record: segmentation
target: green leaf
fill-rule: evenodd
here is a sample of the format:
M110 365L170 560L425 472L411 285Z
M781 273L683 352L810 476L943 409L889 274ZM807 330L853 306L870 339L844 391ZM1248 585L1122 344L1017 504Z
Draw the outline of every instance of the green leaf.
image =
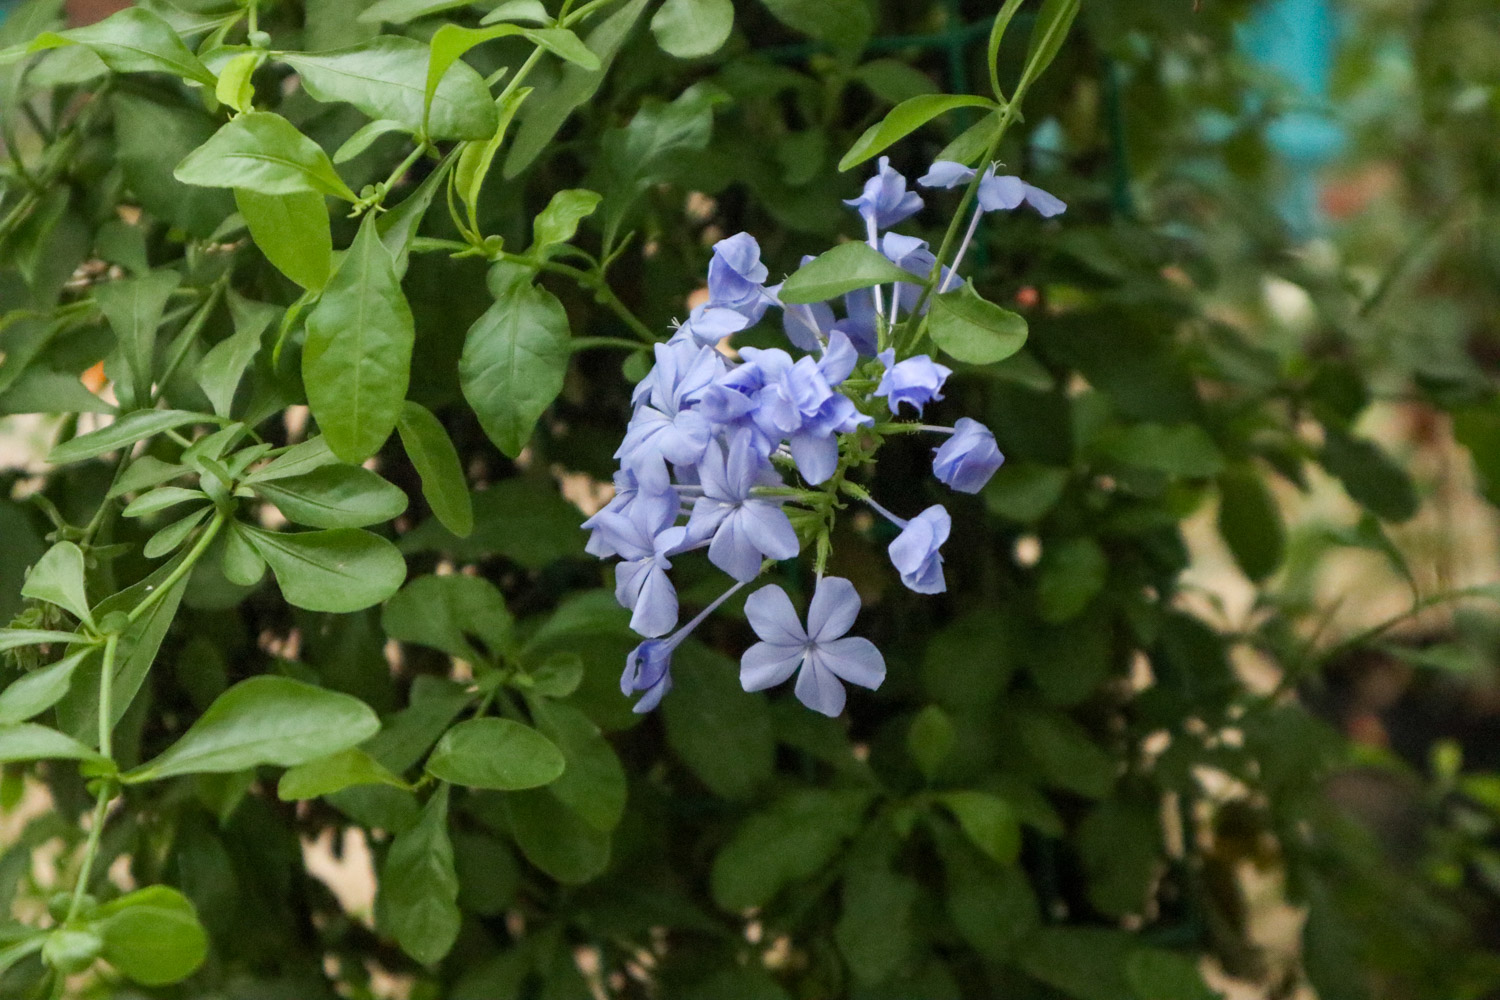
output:
M306 610L345 613L360 610L385 600L398 589L406 576L405 560L391 543L364 530L347 528L297 533L275 533L245 525L241 528L256 551L269 564L287 601Z
M397 427L403 445L420 478L423 494L438 521L456 536L465 538L472 532L474 524L473 508L463 468L457 451L440 421L427 408L408 400L404 405Z
M242 482L247 485L295 477L307 474L319 468L339 462L322 436L315 436L288 449L269 463L244 477Z
M62 541L52 546L30 570L21 589L22 596L48 602L62 608L79 620L91 625L93 621L86 593L85 572L85 559L82 551L74 542Z
M862 288L897 282L911 282L913 275L894 264L878 251L862 242L848 242L835 247L799 269L786 280L779 296L787 304L809 304L823 302Z
M1102 449L1109 457L1127 464L1158 471L1170 476L1188 478L1207 478L1217 476L1224 468L1224 460L1213 440L1203 428L1195 424L1164 425L1147 423L1133 425L1106 439Z
M861 828L872 793L862 790L847 789L834 791L810 790L792 792L777 800L769 810L743 821L733 837L714 859L711 880L712 895L719 907L732 912L765 905L786 886L815 876L834 856L842 845Z
M53 448L45 460L54 465L63 465L91 458L120 449L143 439L194 423L218 422L215 418L208 415L179 410L140 410L121 417L108 426L73 439Z
M907 741L908 750L923 775L930 781L934 779L954 748L957 736L951 717L940 706L928 705L915 717L908 732Z
M253 110L254 88L252 78L255 72L266 59L266 52L257 50L238 54L229 59L220 70L215 89L216 98L236 111L243 112Z
M1038 569L1038 596L1042 618L1051 624L1075 618L1103 588L1108 574L1108 559L1098 542L1091 537L1081 536L1045 545Z
M1116 781L1116 761L1091 740L1085 730L1066 716L1051 713L1044 715L1027 713L1018 717L1013 724L1022 744L1050 784L1090 798L1103 798Z
M529 674L530 690L541 696L553 698L566 698L577 690L584 679L585 669L582 659L577 653L564 652L555 653Z
M416 825L396 836L382 866L376 910L378 927L395 938L407 955L425 964L436 963L448 953L456 939L462 918L456 903L459 885L454 864L453 848L447 832L448 786L442 785L429 799Z
M1239 566L1251 580L1261 581L1273 574L1284 561L1286 550L1286 533L1280 509L1263 478L1252 465L1231 466L1218 479L1220 499L1218 514L1218 529Z
M406 124L398 121L383 119L379 119L369 122L355 131L333 154L333 163L341 164L356 158L366 150L380 137L395 132L409 134L410 130Z
M157 531L142 547L142 554L149 559L159 558L172 552L179 548L208 515L209 508L205 507L186 515Z
M564 771L565 759L556 745L534 729L513 720L483 717L466 720L443 735L427 760L426 771L444 781L476 788L511 791L540 787L556 780Z
M273 503L292 522L317 528L355 528L392 520L405 511L408 502L405 493L373 472L358 466L337 464L324 466L301 476L261 482L251 485L256 494Z
M382 613L382 627L389 638L434 648L474 665L492 663L513 651L512 618L498 589L486 579L459 574L415 578L387 603ZM470 636L479 638L483 646L476 648L471 642Z
M398 121L414 133L423 129L427 95L429 47L412 39L396 35L382 35L356 47L322 53L285 53L281 58L299 72L302 85L315 101L349 103L371 118ZM482 76L466 64L450 65L439 75L426 121L426 134L432 140L484 140L493 134L497 123L495 107Z
M965 942L984 958L994 961L1004 961L1011 958L1027 936L1040 922L1038 903L1023 868L1019 866L997 866L955 836L950 834L940 840L946 876L946 907L948 915Z
M509 457L516 458L528 442L538 419L562 390L570 355L568 319L562 306L549 291L530 285L519 285L495 302L469 329L459 367L460 387L489 438Z
M472 5L472 0L378 0L362 9L357 18L359 22L369 24L405 24L420 18Z
M935 93L938 89L927 73L898 59L886 58L872 60L861 65L855 70L854 77L880 99L892 105L897 105L912 98Z
M154 373L153 366L157 334L167 302L182 280L175 271L163 270L135 279L101 284L93 289L94 299L116 335L117 349L125 364L124 377L115 380L122 413L147 406L150 400Z
M1144 911L1150 904L1150 897L1167 861L1164 855L1163 834L1157 802L1143 797L1139 799L1110 798L1099 804L1078 826L1075 833L1077 850L1086 874L1089 900L1102 913L1118 918Z
M1351 498L1382 520L1399 523L1410 519L1418 510L1419 500L1410 475L1374 442L1353 436L1330 425L1326 428L1325 445L1319 460L1329 472L1340 480Z
M525 29L524 35L535 44L565 61L592 72L602 69L600 60L572 31L562 28Z
M125 782L136 783L195 773L230 773L263 765L294 766L353 747L379 731L379 720L369 707L356 698L283 677L259 676L242 681L220 695L176 743L154 759L121 776Z
M103 760L94 750L72 738L51 728L29 723L0 724L0 763L50 759Z
M486 25L503 21L523 21L542 25L549 24L552 20L541 0L506 0L482 17L481 24Z
M864 0L761 0L765 7L781 22L796 31L840 48L855 49L862 47L871 34L873 26L870 10Z
M1028 334L1027 322L1022 316L993 304L980 297L970 283L961 288L932 298L930 333L935 344L955 359L968 364L983 365L998 363L1013 355L1025 345Z
M742 691L734 661L694 641L678 648L673 669L674 690L661 707L668 742L679 758L714 794L729 800L747 800L771 778L775 762L775 739L764 695Z
M470 229L477 234L481 228L478 216L480 195L494 159L507 134L510 125L516 113L532 92L532 88L519 88L508 95L499 109L498 127L486 142L466 145L460 153L454 172L454 185L467 211Z
M1041 928L1031 935L1017 954L1018 964L1030 975L1055 988L1065 996L1079 1000L1118 1000L1134 995L1124 976L1127 957L1137 944L1138 936L1121 930L1101 928L1049 926Z
M43 32L33 40L27 51L34 52L70 45L81 45L92 51L108 68L117 73L164 72L214 88L217 79L194 55L167 21L149 9L131 6L94 24L61 32Z
M660 47L669 54L681 59L696 59L710 55L720 49L727 40L733 28L734 12L732 0L667 0L651 19L650 27Z
M321 797L350 787L370 785L385 785L400 788L409 788L407 784L374 759L366 752L356 747L294 766L285 772L278 783L277 794L282 801L295 801Z
M404 276L407 268L411 241L416 235L423 219L438 191L444 186L456 160L452 155L443 158L414 191L409 194L394 208L379 217L377 227L383 241L394 255L397 275Z
M921 893L917 882L883 867L854 867L845 875L842 896L842 911L834 930L834 940L857 980L867 985L876 985L888 980L910 961L915 941L914 923L915 909Z
M243 298L231 289L226 295L235 332L208 350L197 364L194 375L196 381L212 404L217 415L227 418L231 415L234 396L246 370L260 350L263 335L280 311L277 307Z
M580 709L538 698L528 701L537 726L561 751L566 763L563 773L546 790L598 831L607 832L619 825L625 808L627 790L626 775L617 756L596 725Z
M354 202L358 197L338 175L326 152L283 117L269 112L252 111L236 116L176 166L173 175L183 183L207 187L248 189L267 195L286 195L301 192L319 192Z
M1017 91L1018 99L1041 74L1048 68L1063 44L1080 9L1080 0L1045 0L1034 24L1029 42L1027 59Z
M891 110L882 121L866 130L838 163L838 170L846 171L876 155L942 114L962 107L982 107L993 110L998 106L987 98L975 96L925 94L904 101Z
M381 732L363 747L371 756L395 773L405 772L425 756L458 715L468 707L478 696L455 683L419 674L412 686L409 706L387 718Z
M571 189L556 192L545 208L535 219L533 225L533 240L528 252L529 256L545 257L552 246L568 242L576 233L581 220L593 214L602 198L597 192L581 189Z
M332 243L330 223L323 194L315 191L300 191L282 195L268 195L246 188L235 188L235 201L256 245L274 266L299 286L310 291L321 291L328 282L332 265Z
M159 99L153 99L141 93L127 93L117 88L109 94L108 103L114 127L117 160L126 185L150 217L178 226L199 239L208 239L233 208L229 191L200 187L185 188L173 175L173 167L211 137L220 123L201 109L153 91Z
M53 706L67 694L74 672L89 654L90 650L80 650L51 665L25 674L0 692L0 725L24 722Z
M974 791L955 791L941 794L938 799L957 819L961 827L977 847L993 860L1003 865L1013 864L1018 856L1021 844L1020 824L1015 812L1006 801L992 794Z
M1191 956L1158 948L1140 948L1130 954L1125 962L1125 976L1138 1000L1221 1000L1223 995L1206 984L1196 962Z
M94 926L103 941L102 957L124 976L144 986L162 986L183 980L201 966L207 956L208 939L192 903L177 890L164 886L154 886L124 895L95 911Z
M379 237L373 214L366 216L353 243L306 322L307 336L302 358L302 373L310 408L332 452L348 463L359 464L382 447L399 420L408 386L414 338L414 318L402 290L392 254Z
M504 173L505 178L515 178L547 147L573 111L591 99L599 88L614 59L647 5L648 0L631 0L593 28L585 43L600 61L600 69L590 70L571 64L565 67L561 81L540 100L530 107L505 162Z
M1023 524L1035 523L1054 508L1062 496L1070 477L1068 469L1032 463L1007 463L1002 471L990 480L982 493L986 506L992 514Z
M488 489L472 494L477 529L465 539L454 536L434 520L429 520L399 540L403 552L443 551L467 562L498 554L528 569L539 570L560 559L585 555L583 533L578 529L584 518L578 508L563 497L551 480L520 475L496 483Z
M582 884L600 874L608 867L611 851L611 835L596 828L566 806L548 788L505 794L503 802L511 832L528 861L558 881L567 884Z
M266 570L266 562L259 554L237 522L231 521L225 533L220 568L227 580L239 586L252 587L258 585Z

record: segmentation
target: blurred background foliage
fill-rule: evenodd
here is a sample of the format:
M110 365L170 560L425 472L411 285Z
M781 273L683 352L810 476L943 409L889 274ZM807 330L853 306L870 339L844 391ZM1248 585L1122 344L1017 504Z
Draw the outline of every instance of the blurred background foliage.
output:
M1086 0L1076 28L1001 151L1006 165L1070 203L1061 221L990 217L970 266L980 289L1030 319L1028 350L994 369L961 372L933 419L983 418L1009 459L981 498L954 497L946 596L920 599L891 584L878 523L848 526L829 568L859 585L890 677L835 722L737 687L732 666L749 630L723 615L680 654L679 686L655 716L633 717L615 682L631 640L576 527L608 478L632 383L613 352L581 354L523 462L505 460L461 403L456 372L465 330L490 303L481 263L414 254L405 284L418 324L411 396L441 415L476 484L477 532L455 540L415 506L393 529L415 575L468 565L498 585L535 654L577 653L586 672L572 703L606 732L628 775L628 806L612 836L577 830L536 842L494 792L455 797L450 818L464 925L449 957L427 968L399 951L375 920L371 874L412 812L374 794L283 804L267 781L199 779L134 794L104 838L114 880L175 884L195 902L213 940L210 961L188 984L156 990L95 983L79 995L250 998L383 997L957 998L1446 1000L1500 996L1500 623L1493 610L1500 579L1500 327L1500 10L1486 0ZM485 230L524 244L534 215L563 187L602 191L606 208L580 239L636 233L610 275L616 294L654 330L685 314L715 238L747 229L779 273L855 226L841 204L862 182L834 166L851 141L895 103L922 92L982 90L990 3L955 0L736 0L734 35L711 57L673 60L639 24L599 90L549 140L544 114L524 117L515 148L531 143L537 165L485 190ZM176 186L160 151L197 146L216 121L173 85L124 77L52 179L47 207L3 246L0 310L52 309L111 267L130 272L201 252L228 211L225 192ZM319 616L205 576L196 582L119 739L138 760L167 745L227 682L274 670L357 695L387 716L453 719L451 658L410 645L388 646L379 611ZM39 914L73 860L88 799L70 767L5 770L0 899L18 915ZM43 552L47 503L81 523L108 484L102 463L41 472L26 443L53 437L57 418L11 418L15 449L0 509L0 612L20 613L20 573ZM89 80L54 55L5 93L5 141L29 157ZM357 0L264 4L261 24L281 47L330 48L369 38ZM312 102L281 65L256 78L257 94L331 151L363 122L351 109ZM27 414L101 356L85 335L49 345L37 379L5 385L0 411ZM889 444L873 490L899 511L933 502L920 444ZM584 289L547 278L579 336L619 336L620 322ZM919 175L963 122L925 128L891 153L899 170ZM265 261L238 270L236 290L284 306L297 290ZM403 151L380 141L344 168L352 187L384 177ZM2 41L21 41L59 15L55 3L12 5ZM418 498L416 474L393 447L380 472ZM964 795L1004 803L977 835ZM21 997L39 971L22 963L0 989ZM470 57L487 74L512 57L502 44ZM934 197L918 222L940 237L945 210ZM1000 61L1015 67L1026 32L1014 30ZM147 572L132 554L115 565L123 583ZM151 528L120 524L114 540L138 544ZM353 238L354 222L335 218L335 246ZM560 808L538 791L526 809Z

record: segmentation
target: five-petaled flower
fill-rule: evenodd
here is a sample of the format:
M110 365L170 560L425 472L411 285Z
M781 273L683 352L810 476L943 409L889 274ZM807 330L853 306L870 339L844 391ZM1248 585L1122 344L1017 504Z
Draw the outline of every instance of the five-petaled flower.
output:
M847 697L840 680L870 689L878 688L886 675L885 661L877 648L868 639L846 636L862 605L852 583L844 578L824 577L819 581L809 607L807 628L804 628L785 590L773 584L752 594L745 604L746 617L761 641L750 647L741 660L741 683L746 691L761 691L784 682L801 667L794 689L798 699L809 708L831 717L841 713Z

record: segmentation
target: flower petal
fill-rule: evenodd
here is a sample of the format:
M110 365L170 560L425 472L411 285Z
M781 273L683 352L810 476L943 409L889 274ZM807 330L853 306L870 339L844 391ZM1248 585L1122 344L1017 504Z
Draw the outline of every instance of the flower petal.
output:
M863 637L847 637L817 645L815 657L819 664L843 680L873 690L878 688L886 676L886 665L882 655L873 643Z
M802 646L809 640L787 593L779 585L770 585L757 591L746 600L745 611L749 623L759 637L766 642L786 646Z
M796 533L787 515L779 503L753 499L742 506L738 517L745 536L763 556L778 560L791 559L799 553L800 547Z
M808 661L799 673L794 691L797 697L804 705L828 717L836 717L842 712L846 702L846 694L842 685L832 673L818 666L813 658L809 657Z
M740 678L743 689L747 691L760 691L779 685L789 678L802 660L804 653L803 646L792 647L763 642L752 645L742 656Z
M676 625L678 618L678 599L674 588L665 571L658 566L653 565L646 574L637 599L630 624L632 629L641 635L649 638L664 635Z
M820 645L832 641L845 634L853 624L861 608L861 601L853 585L848 579L836 577L824 577L819 583L809 607L808 622L808 633L812 641Z

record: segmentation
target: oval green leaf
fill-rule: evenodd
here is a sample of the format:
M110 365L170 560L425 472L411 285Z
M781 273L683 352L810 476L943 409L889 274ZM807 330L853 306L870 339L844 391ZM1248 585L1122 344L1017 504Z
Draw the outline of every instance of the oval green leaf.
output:
M538 419L562 390L570 355L567 317L562 305L550 292L530 285L519 285L496 301L469 329L459 367L460 386L488 436L507 457L516 458L527 443Z
M838 170L845 171L879 153L937 117L949 111L964 107L982 107L993 110L998 107L991 99L975 96L927 94L906 100L891 110L882 121L866 130L839 162Z
M300 533L276 533L241 524L241 530L261 557L269 564L285 598L295 606L314 611L345 613L360 610L389 598L402 584L406 571L404 559L390 542L365 530L344 528Z
M242 681L220 695L175 744L151 761L121 776L128 784L196 773L231 773L263 765L294 766L353 747L379 731L379 721L373 710L356 698L283 677L261 676Z
M787 279L780 293L781 300L789 304L808 304L826 301L858 289L895 282L911 282L913 275L897 266L878 251L861 242L848 242L835 247L805 265Z
M935 344L954 359L968 364L983 365L994 364L1012 356L1025 345L1028 334L1027 322L1023 317L981 298L969 284L962 288L936 296L932 300L929 331Z
M307 337L302 356L302 374L310 407L332 452L348 463L359 464L381 447L397 424L407 391L414 338L414 319L402 290L392 254L379 237L374 214L370 212L306 323Z
M557 780L564 772L565 760L557 745L534 729L509 719L477 718L459 724L444 734L428 759L426 769L429 774L447 782L483 789L514 791L539 787Z
M438 418L420 404L408 400L404 405L397 427L402 443L420 478L423 495L440 523L457 537L467 537L473 530L473 508L465 475L456 449Z

